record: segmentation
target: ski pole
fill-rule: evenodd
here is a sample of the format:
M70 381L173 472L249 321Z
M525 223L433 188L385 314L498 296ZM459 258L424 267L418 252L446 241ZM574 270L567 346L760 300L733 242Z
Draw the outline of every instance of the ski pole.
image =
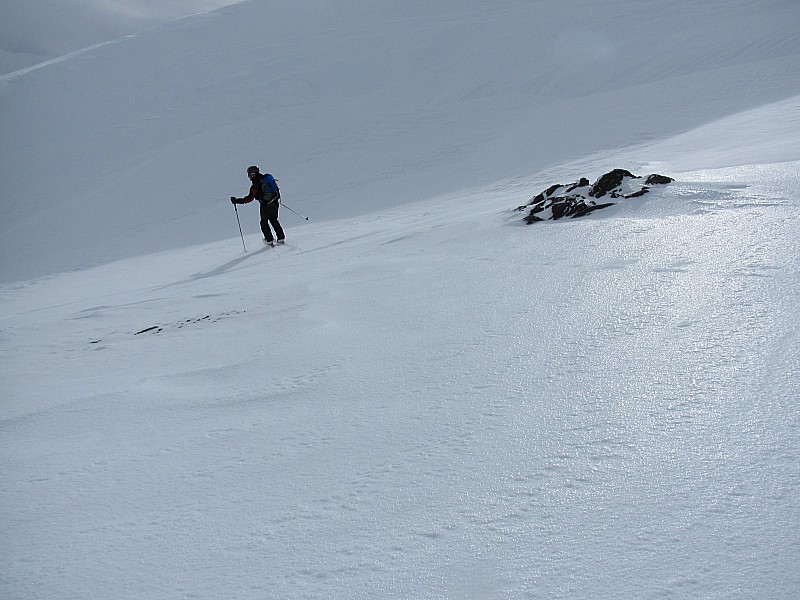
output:
M306 220L310 219L306 216L305 216L294 210L281 201L281 205L283 206L290 211Z
M236 206L236 204L234 204L235 213L236 213L237 222L239 226L240 233L243 245L244 250L245 254L247 252L243 235L240 221L238 215L238 210Z

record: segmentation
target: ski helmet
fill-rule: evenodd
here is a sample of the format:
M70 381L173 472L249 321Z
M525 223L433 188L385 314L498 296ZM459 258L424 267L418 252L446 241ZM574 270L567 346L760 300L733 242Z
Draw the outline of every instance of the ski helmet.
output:
M248 175L252 174L256 174L259 173L259 167L257 166L249 166L247 169L247 173Z

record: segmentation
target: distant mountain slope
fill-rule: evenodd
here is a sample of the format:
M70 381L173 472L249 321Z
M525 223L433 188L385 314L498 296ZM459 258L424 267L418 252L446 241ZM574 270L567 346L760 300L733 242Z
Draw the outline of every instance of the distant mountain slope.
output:
M323 3L285 0L274 2L247 2L164 26L20 76L0 79L1 173L0 280L26 278L152 251L234 236L238 233L227 197L246 193L245 166L257 163L279 177L285 201L317 220L352 215L536 171L547 165L599 151L668 137L718 118L800 93L800 5L793 2L682 1L669 4L648 0L579 2L508 0L488 6L476 0ZM241 214L246 232L257 230L255 211Z
M177 18L211 10L240 0L116 0L112 2L95 0L4 0L0 13L0 74L5 74L30 67L88 47L107 42Z

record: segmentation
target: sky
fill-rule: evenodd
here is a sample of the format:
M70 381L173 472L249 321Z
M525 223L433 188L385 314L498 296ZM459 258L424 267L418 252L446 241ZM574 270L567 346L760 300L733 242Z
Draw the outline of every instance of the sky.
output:
M249 2L194 16L0 79L0 202L0 555L0 597L13 599L122 598L791 598L798 595L800 461L798 297L800 165L799 7L795 2L676 2L666 15L656 2L449 2L344 2ZM616 167L671 176L676 181L581 219L525 225L517 208L551 185L595 178ZM245 195L249 164L258 164L279 178L287 246L264 247L254 203L233 209L228 197ZM262 37L267 15L275 31Z

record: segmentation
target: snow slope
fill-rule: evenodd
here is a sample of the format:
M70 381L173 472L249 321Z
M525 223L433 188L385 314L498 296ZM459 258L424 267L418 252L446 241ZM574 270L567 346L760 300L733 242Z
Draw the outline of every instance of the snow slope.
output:
M800 526L798 297L800 130L787 131L785 162L749 163L745 147L733 158L724 138L702 136L742 121L736 118L636 152L657 156L664 167L687 160L687 139L701 147L697 162L725 155L735 166L677 173L676 183L580 220L521 227L515 207L543 179L479 189L340 221L290 228L290 247L266 250L252 233L245 254L238 237L2 287L3 418L0 422L3 566L0 588L3 598L163 597L242 598L793 598L799 591ZM798 100L751 115L738 135L758 140L781 118L788 123L797 116ZM563 166L560 179L601 165L584 159Z
M4 0L0 12L0 75L22 70L38 68L43 64L103 43L182 17L210 10L233 3L238 0L35 0Z
M667 137L727 115L800 94L800 4L776 0L661 3L647 0L581 2L508 0L490 5L472 0L386 3L294 1L245 2L160 27L20 76L0 79L0 200L4 217L0 225L0 280L23 279L189 244L228 238L235 230L227 197L246 193L245 166L258 163L280 178L285 201L317 220L351 216L529 174L578 156Z
M217 200L197 209L178 192L174 219L124 203L97 204L103 172L131 176L139 191L202 158L222 175L228 169L235 188L254 152L232 142L272 120L258 111L240 120L211 92L193 115L177 109L174 120L141 121L148 95L178 107L199 100L198 71L167 81L141 79L122 106L109 98L67 103L74 113L53 146L80 148L65 157L64 193L44 208L8 201L3 224L3 280L0 292L0 598L155 598L795 598L800 592L800 415L800 321L796 310L800 285L800 96L792 79L795 2L670 4L680 43L670 53L647 1L602 5L605 26L631 30L620 44L652 32L652 43L639 46L640 71L603 64L630 85L590 95L551 90L551 124L543 101L527 111L502 95L526 77L506 54L532 13L521 1L459 14L445 1L423 15L415 3L394 3L387 13L345 2L340 15L321 2L274 3L270 15L308 10L309 29L299 35L295 82L317 82L304 59L333 39L363 58L374 83L391 80L379 50L410 39L460 40L451 26L507 27L510 34L477 41L494 85L457 100L445 96L467 81L456 55L437 45L443 60L420 101L401 86L354 92L356 76L333 95L331 86L297 91L282 109L300 132L341 150L300 159L300 145L275 149L287 203L327 218L304 221L283 209L288 248L261 248L254 205L240 207L248 251L244 253L229 203ZM100 85L94 79L114 73L115 60L143 74L155 61L182 63L174 25L168 41L154 33L108 46L3 82L2 100L19 118L3 116L5 164L51 151L32 127L35 111L51 124L60 102L32 91L58 78L64 102ZM676 182L579 220L524 226L515 208L554 182L597 177L610 167L669 174ZM362 170L344 170L352 195L341 201L350 218L337 219L322 194L329 169L360 154ZM577 5L541 2L535 27L542 36L576 27ZM32 233L59 215L69 224L57 254L40 238L12 245L24 211ZM231 32L243 14L260 15L264 5L251 1L181 25ZM96 255L81 226L102 238L106 220L139 230L119 236L119 255ZM211 89L238 51L219 44L206 65ZM452 130L415 120L420 104L452 111ZM166 225L178 232L192 225L193 243L166 249L155 242ZM3 164L3 202L14 185L43 185ZM402 168L415 181L417 201L391 195ZM180 127L201 122L204 110L221 121L193 138ZM242 104L253 89L250 77L228 72ZM534 122L560 132L548 145L525 128ZM217 178L199 171L208 187L192 197L225 193ZM357 132L339 121L348 106L360 109L349 116L371 126ZM116 138L122 117L133 119L126 144ZM396 152L404 159L379 170L380 157ZM638 104L630 98L665 98L670 104ZM567 42L552 65L566 68ZM397 121L383 121L393 98ZM341 46L318 60L342 59ZM363 53L372 34L383 42ZM760 31L762 44L741 42ZM574 81L549 71L550 82ZM97 266L65 272L84 261Z

